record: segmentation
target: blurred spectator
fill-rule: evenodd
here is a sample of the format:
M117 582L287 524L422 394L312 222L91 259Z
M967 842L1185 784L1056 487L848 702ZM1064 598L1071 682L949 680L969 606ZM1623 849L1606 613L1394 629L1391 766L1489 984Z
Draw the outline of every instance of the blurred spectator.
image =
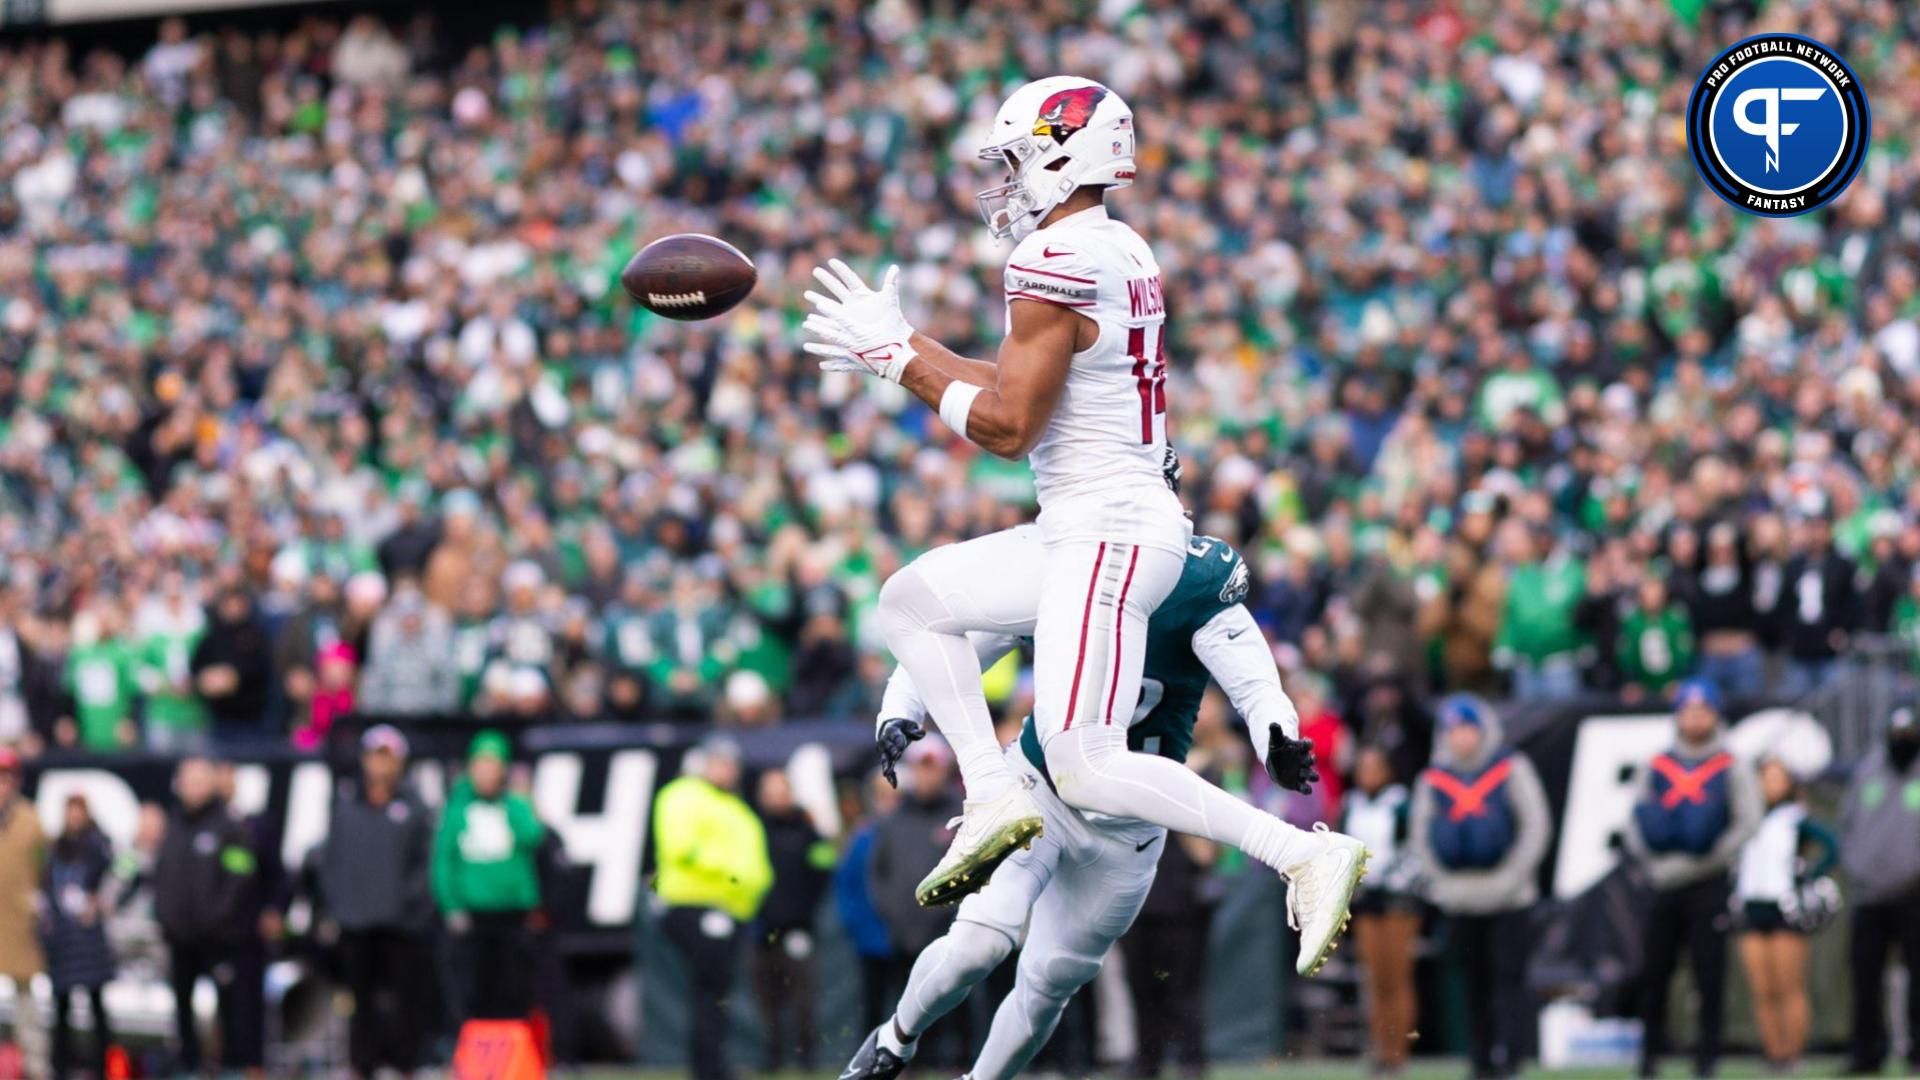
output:
M773 881L766 830L750 806L737 793L741 783L740 747L731 738L717 734L700 743L680 777L661 788L653 808L654 840L658 870L653 889L666 908L661 922L666 937L680 955L688 975L692 1017L688 1035L690 1071L695 1080L728 1080L735 1075L726 1053L727 1032L726 1003L739 972L744 926L757 915Z
M21 762L15 750L0 745L0 976L10 981L16 1001L31 993L31 982L45 967L39 935L35 900L40 894L40 877L48 846L35 808L21 793ZM48 1048L44 1023L37 1008L14 1010L14 1037L21 1049L28 1080L35 1080L48 1074Z
M1920 714L1910 704L1893 710L1883 746L1875 749L1853 774L1843 803L1841 852L1851 900L1850 955L1852 1031L1847 1070L1852 1075L1879 1074L1891 1049L1887 1024L1885 973L1890 954L1898 944L1911 986L1920 981ZM1920 994L1907 994L1907 1030L1920 1033ZM1920 1040L1910 1037L1907 1050L1910 1070L1920 1071Z
M71 733L62 730L55 740L64 745L105 752L134 745L136 730L132 720L136 696L135 653L122 635L116 610L106 603L95 603L77 613L73 619L72 642L67 661L66 684L74 702L74 726Z
M1755 629L1762 614L1755 606L1751 571L1740 545L1738 529L1730 522L1721 522L1708 529L1704 563L1692 578L1691 587L1674 598L1689 606L1700 655L1698 674L1729 700L1746 701L1758 695L1765 687L1766 674L1760 634Z
M1793 529L1794 553L1785 565L1778 603L1788 659L1786 677L1780 691L1791 698L1824 687L1854 625L1854 563L1833 549L1831 522L1818 513L1799 522Z
M353 647L345 641L337 641L322 649L316 661L315 685L307 721L293 732L293 742L296 747L310 750L324 747L337 722L355 712L357 664Z
M1755 1021L1765 1059L1777 1072L1797 1071L1811 1031L1811 1013L1806 984L1809 931L1818 928L1811 920L1819 914L1802 897L1814 897L1816 884L1832 887L1831 881L1820 881L1838 861L1838 842L1831 830L1809 815L1800 798L1799 784L1783 762L1770 758L1760 764L1757 782L1767 809L1758 828L1739 856L1734 887L1735 912L1741 931L1739 951L1752 995ZM1819 855L1810 861L1802 855L1808 847L1818 847Z
M1699 1002L1699 1033L1694 1055L1695 1076L1712 1076L1718 1062L1725 1007L1726 947L1730 924L1731 867L1760 822L1763 808L1755 777L1725 746L1720 699L1712 685L1696 678L1680 685L1674 701L1675 740L1671 748L1656 756L1645 771L1625 834L1626 850L1644 863L1655 894L1645 922L1646 941L1640 1014L1644 1031L1641 1076L1657 1075L1660 1056L1666 1051L1667 1003L1674 968L1685 949Z
M285 934L285 915L291 891L281 856L282 836L275 818L263 810L249 814L241 808L238 786L239 771L232 762L219 762L215 770L218 798L244 830L255 868L240 890L239 915L243 929L236 937L231 962L235 1019L230 1033L234 1041L222 1044L223 1065L243 1068L251 1079L264 1076L267 1032L266 979L268 967Z
M773 878L757 918L753 962L753 984L766 1033L763 1071L779 1072L790 1055L802 1071L812 1071L818 1036L815 1019L817 996L816 920L836 857L835 847L816 828L809 813L795 803L787 773L771 768L760 775L756 797Z
M105 932L109 898L107 886L114 855L109 842L93 821L85 797L77 793L68 797L63 812L63 830L51 846L43 878L43 932L54 1011L52 1062L54 1080L65 1080L72 1072L73 1053L72 996L82 991L88 1000L93 1031L93 1053L88 1060L93 1075L107 1077L107 1051L112 1042L111 1024L101 991L115 973L114 955Z
M1137 1044L1129 1075L1137 1077L1158 1077L1166 1058L1172 1057L1184 1076L1204 1076L1207 1065L1205 1046L1207 997L1206 992L1211 926L1224 886L1212 871L1219 857L1219 845L1202 838L1168 832L1152 886L1133 926L1121 940L1137 1029ZM1203 765L1204 759L1188 758L1189 766Z
M930 944L944 934L955 912L949 907L923 907L914 900L915 888L937 863L951 838L949 823L960 814L962 805L951 751L937 735L912 743L905 756L898 801L890 812L876 817L874 839L868 867L868 889L881 919L889 931L894 952L909 964ZM917 1058L930 1064L955 1064L970 1057L971 1025L964 1009L953 1014L946 1025L936 1026L927 1038L946 1040L944 1048L922 1042Z
M1370 854L1370 872L1351 902L1353 934L1365 988L1373 1066L1378 1074L1393 1075L1404 1069L1417 1027L1417 998L1413 971L1419 952L1421 903L1414 889L1418 868L1409 848L1410 797L1407 787L1396 780L1388 754L1378 746L1366 745L1357 753L1353 786L1346 794L1338 830L1362 840Z
M1581 644L1573 618L1584 591L1585 571L1581 563L1564 552L1543 550L1547 545L1519 519L1508 519L1497 534L1498 549L1508 577L1500 627L1493 644L1495 664L1511 671L1513 696L1522 701L1576 696L1579 690L1578 650Z
M1670 601L1667 583L1653 576L1641 581L1635 593L1634 602L1621 624L1617 657L1625 691L1636 700L1662 695L1692 671L1695 645L1688 612L1682 605Z
M358 706L373 715L410 716L450 714L459 706L452 626L446 612L431 604L411 582L403 582L371 627L368 655L359 686Z
M355 1004L349 1023L349 1056L355 1075L368 1079L384 1066L408 1075L421 1065L421 1046L433 1023L425 1008L434 961L431 940L433 905L430 871L434 839L433 817L405 780L409 749L406 738L394 727L382 724L366 730L360 741L360 775L357 781L343 780L333 802L326 839L313 858L326 916L337 929L339 956Z
M527 922L542 900L535 855L547 832L524 794L507 789L512 748L503 734L489 730L476 734L468 749L466 772L452 786L434 839L430 878L435 901L455 939L456 971L465 993L460 1012L463 1019L523 1019L533 1008L531 937Z
M879 912L870 885L870 865L879 823L897 807L900 793L876 772L869 776L864 787L868 802L866 815L854 829L834 875L833 884L838 914L860 964L861 988L861 1030L871 1030L891 1014L893 1004L905 983L912 957L902 957L893 947L890 931Z
M207 707L217 738L245 743L271 733L263 729L273 676L271 643L257 617L251 596L237 586L221 590L209 614L207 630L192 653L190 664L195 685Z
M258 1066L247 1053L262 1037L248 1028L264 1019L249 1006L258 989L241 984L240 953L251 948L257 925L248 909L260 867L247 828L232 816L217 789L218 777L213 763L197 755L180 761L175 777L176 810L171 815L152 871L155 915L166 942L175 1007L178 1070L192 1073L202 1066L201 1048L192 997L200 978L212 978L217 992L222 1066L231 1070Z
M653 617L654 660L650 671L653 685L660 691L656 698L658 708L675 719L703 719L711 709L733 653L732 645L726 641L728 614L719 597L718 584L687 569L674 574L671 591L663 608Z
M190 589L184 575L176 571L166 574L158 595L136 611L134 633L138 643L139 665L136 672L140 688L145 695L145 742L148 749L161 753L204 752L209 716L192 683L191 658L206 629L205 613Z
M1454 695L1441 703L1434 763L1415 784L1409 826L1411 852L1426 872L1430 899L1447 917L1451 944L1465 976L1470 1062L1474 1077L1497 1078L1516 1076L1531 1045L1535 1012L1526 980L1526 961L1530 948L1530 914L1538 899L1537 874L1551 837L1553 821L1538 775L1527 757L1507 746L1498 714L1484 702L1468 695Z
M303 601L284 622L277 633L274 660L275 681L289 718L303 717L309 714L315 687L315 667L320 650L341 640L342 607L339 582L328 573L312 573L305 577Z

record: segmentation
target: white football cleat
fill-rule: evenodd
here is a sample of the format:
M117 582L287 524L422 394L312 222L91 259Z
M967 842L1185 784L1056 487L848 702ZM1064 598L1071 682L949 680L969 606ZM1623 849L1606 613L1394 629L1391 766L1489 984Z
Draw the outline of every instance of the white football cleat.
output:
M959 827L947 853L916 889L916 901L929 907L954 903L984 886L998 865L1018 847L1028 847L1044 831L1041 811L1024 782L1014 782L989 799L965 802L962 816L948 823Z
M1289 926L1301 934L1297 971L1302 977L1316 974L1325 964L1350 920L1349 905L1357 885L1364 878L1370 853L1362 842L1348 835L1330 832L1324 823L1316 823L1314 831L1325 836L1326 844L1319 854L1282 870L1289 883L1287 897Z

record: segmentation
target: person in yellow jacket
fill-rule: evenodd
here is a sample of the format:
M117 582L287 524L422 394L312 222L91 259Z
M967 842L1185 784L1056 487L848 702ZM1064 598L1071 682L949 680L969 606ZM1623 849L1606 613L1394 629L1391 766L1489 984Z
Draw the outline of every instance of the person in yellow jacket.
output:
M662 920L665 935L681 955L690 973L692 1010L690 1061L693 1080L733 1080L735 1075L727 1059L725 1005L740 967L744 925L754 918L773 880L763 825L753 809L737 794L741 778L740 749L731 738L713 735L690 754L685 774L661 788L652 817L657 873L653 890L668 908Z

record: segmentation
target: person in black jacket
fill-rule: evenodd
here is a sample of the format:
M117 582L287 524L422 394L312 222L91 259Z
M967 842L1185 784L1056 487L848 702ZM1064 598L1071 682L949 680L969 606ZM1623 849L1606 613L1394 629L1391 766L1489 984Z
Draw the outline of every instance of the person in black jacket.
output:
M1137 1077L1158 1077L1169 1049L1186 1076L1199 1076L1205 1073L1204 1021L1210 931L1222 884L1210 871L1218 856L1218 844L1198 837L1171 833L1166 835L1154 882L1134 924L1120 943L1138 1027L1137 1053L1129 1075Z
M203 757L192 757L180 762L174 782L178 805L170 819L153 870L154 913L168 948L171 986L175 999L179 1072L197 1072L202 1060L192 1003L194 987L202 976L213 978L218 992L221 1041L227 1057L249 1040L239 1027L245 1005L238 998L233 960L244 938L256 929L246 915L247 897L258 875L258 863L246 826L232 817L218 793L215 765Z
M1795 535L1797 553L1787 562L1775 611L1788 661L1786 682L1779 688L1785 696L1796 697L1820 688L1830 678L1854 624L1854 563L1832 549L1831 524L1818 515L1800 523Z
M258 620L251 597L242 589L230 588L221 593L210 610L207 630L191 655L190 666L194 685L208 708L217 741L245 740L266 734L265 723L273 680L273 648L269 635Z
M953 834L946 824L961 813L962 801L955 783L952 752L943 740L930 736L912 744L906 752L900 782L901 797L893 810L877 817L868 870L869 891L878 914L887 927L897 956L913 958L948 931L955 910L951 906L924 908L913 899L917 884L938 862ZM971 1060L972 1026L968 1010L955 1010L950 1023L938 1025L923 1038L937 1041L922 1045L916 1059L928 1065L964 1065Z
M429 876L434 824L431 813L403 780L410 748L402 733L387 724L370 728L362 737L361 776L358 782L345 781L333 803L327 839L314 855L317 882L329 921L338 928L338 953L355 1005L349 1027L349 1058L355 1075L369 1078L383 1065L409 1074L420 1066L420 1042L429 1020L419 1006L433 997L425 983L433 968L430 941L433 905Z
M77 792L69 796L64 807L64 830L51 847L43 878L43 935L54 1004L54 1035L52 1049L52 1077L62 1080L72 1072L71 996L77 991L87 994L93 1020L92 1072L105 1077L107 1050L113 1036L101 992L115 972L114 956L105 932L107 909L102 890L114 859L110 843L94 823L85 797Z
M250 1077L264 1076L267 1015L265 991L266 973L273 953L285 935L284 915L289 899L288 882L280 856L282 835L270 817L264 814L245 815L239 811L236 796L237 773L232 763L219 763L215 770L216 795L241 826L254 859L254 870L241 889L238 907L239 926L232 953L231 1038L223 1041L222 1057L224 1066L246 1070Z
M775 880L762 905L753 960L754 990L766 1030L763 1065L766 1072L778 1071L790 1051L802 1071L812 1071L817 1040L815 1000L816 986L815 921L834 860L834 850L813 823L809 814L795 803L789 779L783 771L773 768L761 774L756 795Z

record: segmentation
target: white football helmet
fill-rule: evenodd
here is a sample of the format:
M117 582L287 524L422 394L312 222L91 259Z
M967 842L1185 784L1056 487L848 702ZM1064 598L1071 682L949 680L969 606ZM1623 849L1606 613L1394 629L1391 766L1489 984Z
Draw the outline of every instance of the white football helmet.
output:
M1010 170L1010 183L978 193L978 206L994 237L1022 240L1036 229L1041 219L1081 186L1127 187L1135 178L1133 114L1122 98L1096 81L1072 76L1054 76L1030 82L1019 88L1000 106L978 156Z

